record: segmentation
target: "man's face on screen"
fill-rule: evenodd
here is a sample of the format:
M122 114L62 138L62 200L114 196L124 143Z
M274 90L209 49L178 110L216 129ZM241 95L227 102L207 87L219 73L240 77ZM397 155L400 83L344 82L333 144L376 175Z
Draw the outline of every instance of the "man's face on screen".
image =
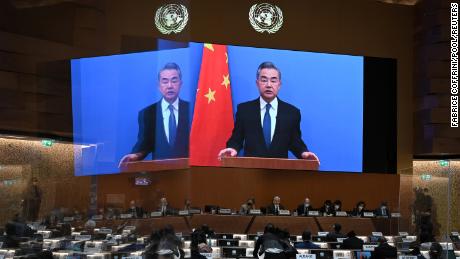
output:
M159 89L162 94L164 99L168 102L170 103L174 102L177 98L182 84L178 71L174 69L167 69L160 72L159 81Z
M268 102L271 102L277 95L281 85L281 81L279 77L279 74L277 70L272 68L265 68L260 71L259 77L256 81L260 94L263 99Z

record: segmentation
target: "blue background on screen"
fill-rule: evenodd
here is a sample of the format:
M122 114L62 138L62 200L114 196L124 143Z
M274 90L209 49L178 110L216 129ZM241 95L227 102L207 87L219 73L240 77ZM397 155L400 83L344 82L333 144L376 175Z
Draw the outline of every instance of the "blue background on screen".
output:
M258 65L264 61L272 61L282 72L282 84L279 94L279 98L299 108L302 114L301 126L303 139L311 151L316 153L320 158L322 171L362 172L363 116L363 57L294 51L233 46L229 46L228 51L234 113L237 104L254 99L259 96L255 81L255 76ZM195 96L201 62L202 44L192 43L186 48L72 60L72 93L74 124L74 143L85 144L81 156L76 148L75 175L87 175L117 173L119 158L130 152L136 141L138 128L137 115L141 109L159 100L161 96L157 89L157 72L167 62L174 61L181 67L183 76L183 85L179 96L193 105Z

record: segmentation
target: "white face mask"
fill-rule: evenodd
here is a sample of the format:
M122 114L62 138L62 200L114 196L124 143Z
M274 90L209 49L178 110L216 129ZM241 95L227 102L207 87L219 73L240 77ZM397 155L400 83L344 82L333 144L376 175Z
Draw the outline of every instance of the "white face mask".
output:
M380 208L385 209L386 209L386 206L383 206Z
M338 205L336 205L334 206L335 210L337 210L341 207Z
M305 203L305 206L308 207L311 205L309 203Z
M359 208L361 211L364 207L365 206L359 206Z

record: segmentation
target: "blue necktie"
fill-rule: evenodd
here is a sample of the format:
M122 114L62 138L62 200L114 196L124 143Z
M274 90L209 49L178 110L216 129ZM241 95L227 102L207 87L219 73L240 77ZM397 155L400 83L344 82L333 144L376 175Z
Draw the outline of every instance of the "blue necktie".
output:
M267 148L269 148L271 143L271 119L269 111L270 111L271 105L268 103L265 108L266 110L263 121L263 132L266 145Z
M168 108L170 112L169 121L169 142L170 146L174 146L174 142L176 137L176 129L177 129L175 116L174 113L174 109L173 105L170 104Z

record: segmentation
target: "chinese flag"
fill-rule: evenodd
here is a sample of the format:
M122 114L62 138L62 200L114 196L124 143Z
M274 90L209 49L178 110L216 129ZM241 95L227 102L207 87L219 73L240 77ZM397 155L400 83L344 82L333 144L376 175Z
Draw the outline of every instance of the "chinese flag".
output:
M209 44L204 44L200 74L196 96L195 106L190 138L190 165L201 166L219 166L220 164L217 158L219 151L226 147L226 142L230 136L233 128L233 118L231 92L228 63L227 46L223 45Z

